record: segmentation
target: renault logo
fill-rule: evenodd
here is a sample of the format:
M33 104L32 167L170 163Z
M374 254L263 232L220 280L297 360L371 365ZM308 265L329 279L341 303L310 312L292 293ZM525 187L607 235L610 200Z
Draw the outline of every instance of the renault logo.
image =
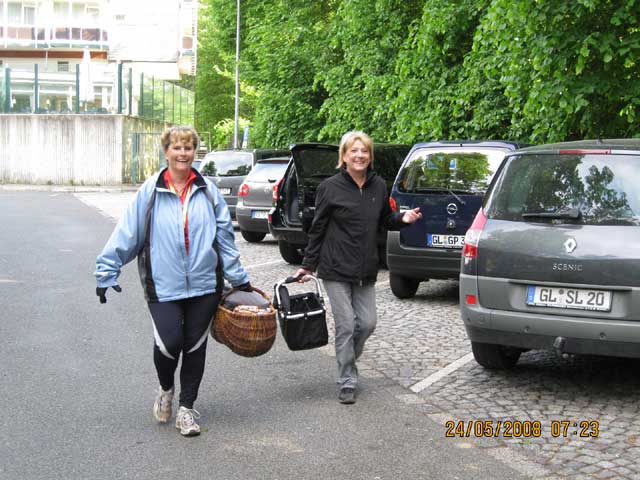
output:
M458 211L458 207L455 203L451 203L447 205L446 209L447 213L451 215L455 215Z
M577 246L577 241L573 238L568 238L564 243L564 247L567 253L571 253L575 250Z

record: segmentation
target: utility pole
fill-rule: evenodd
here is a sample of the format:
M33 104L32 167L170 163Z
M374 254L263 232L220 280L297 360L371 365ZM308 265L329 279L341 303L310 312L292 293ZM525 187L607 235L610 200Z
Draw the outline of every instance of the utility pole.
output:
M240 42L240 0L237 0L237 11L236 34L236 46L235 69L235 102L234 125L234 131L233 148L238 149L239 114L239 64Z

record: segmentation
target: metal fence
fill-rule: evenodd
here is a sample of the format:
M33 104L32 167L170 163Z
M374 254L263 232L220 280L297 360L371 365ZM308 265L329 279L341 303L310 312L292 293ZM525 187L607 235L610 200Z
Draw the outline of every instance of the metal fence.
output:
M123 64L102 65L102 71L91 73L91 67L83 63L75 65L75 72L47 72L42 70L40 65L34 64L32 69L19 69L5 68L0 76L0 111L4 113L48 113L86 114L90 113L107 114L123 114L175 124L193 124L195 104L193 92L168 81L156 79L143 73L134 73L131 68L123 68Z

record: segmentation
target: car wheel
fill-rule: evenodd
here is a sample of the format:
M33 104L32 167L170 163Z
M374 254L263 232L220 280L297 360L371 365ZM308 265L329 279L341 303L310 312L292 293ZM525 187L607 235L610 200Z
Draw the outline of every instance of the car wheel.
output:
M490 369L508 369L513 367L517 362L522 352L520 349L501 345L491 344L476 342L472 342L472 351L476 362L485 368Z
M241 230L241 234L244 239L248 242L253 243L262 241L265 237L267 233L261 232L257 232Z
M414 296L418 288L420 281L412 278L400 276L399 274L390 273L389 277L390 279L390 285L392 292L396 297L401 299L410 298Z
M302 263L303 257L300 253L297 247L285 241L280 240L278 243L279 250L282 257L285 261L291 264L298 264Z

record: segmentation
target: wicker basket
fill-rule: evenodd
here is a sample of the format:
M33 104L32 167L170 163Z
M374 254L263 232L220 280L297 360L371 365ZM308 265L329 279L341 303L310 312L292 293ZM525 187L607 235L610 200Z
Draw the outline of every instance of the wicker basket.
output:
M254 290L270 302L269 306L270 314L259 314L243 312L235 312L222 306L224 300L233 290L223 296L211 327L211 334L216 341L225 345L237 354L246 357L256 357L268 352L274 343L277 330L276 311L271 304L269 297L262 291L254 287Z

